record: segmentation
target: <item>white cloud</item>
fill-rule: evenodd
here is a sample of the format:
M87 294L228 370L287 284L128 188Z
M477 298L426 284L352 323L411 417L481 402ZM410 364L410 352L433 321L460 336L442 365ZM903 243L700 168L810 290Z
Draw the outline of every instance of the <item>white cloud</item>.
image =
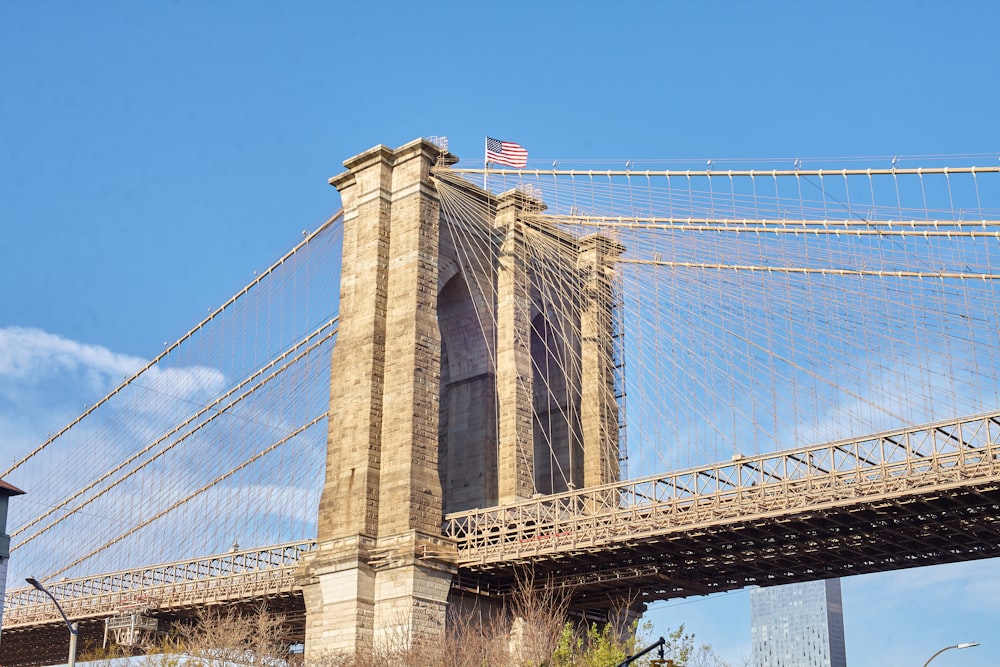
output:
M86 403L93 403L119 382L125 374L138 368L145 363L141 358L115 353L101 346L82 343L37 329L20 327L0 328L0 460L9 462L43 440L47 432L54 431L79 414Z
M6 460L40 442L46 433L59 429L148 362L143 358L117 353L102 346L83 343L34 328L8 327L0 330L0 457ZM153 366L134 382L118 402L118 407L146 417L129 419L127 427L135 437L148 438L162 431L162 423L193 411L192 405L206 402L223 391L227 379L218 369L205 366L166 367Z
M205 395L215 396L222 390L225 378L223 374L216 369L203 366L193 366L184 368L169 368L161 371L151 368L150 373L153 381L149 383L151 389L171 395L183 397Z
M204 428L186 427L168 439L163 436L224 393L230 384L222 370L205 365L166 365L178 359L167 359L152 367L115 397L9 476L10 481L30 491L23 501L12 505L9 532L54 505L144 447L154 446L131 466L151 464L110 491L43 536L18 550L12 577L29 565L36 574L55 570L147 518L236 465L255 452L256 442L271 443L293 427L284 421L286 403L274 396L286 388L277 381L252 394L252 398ZM124 563L145 564L228 549L235 539L247 547L314 534L318 497L322 479L325 432L320 427L304 440L297 437L263 462L283 470L280 483L260 478L248 470L210 489L141 531L142 540L127 539L83 565L84 570L118 569ZM58 431L147 361L35 329L12 327L0 329L0 457L9 464L43 441L47 432ZM153 454L179 442L170 455L153 461ZM247 506L265 509L248 521ZM42 524L15 538L15 544L40 528ZM72 503L81 506L90 493ZM285 381L302 381L291 374Z
M142 358L115 353L102 346L82 343L34 328L10 327L0 329L0 378L31 383L33 378L65 372L90 372L107 377L120 377L135 370L146 362Z

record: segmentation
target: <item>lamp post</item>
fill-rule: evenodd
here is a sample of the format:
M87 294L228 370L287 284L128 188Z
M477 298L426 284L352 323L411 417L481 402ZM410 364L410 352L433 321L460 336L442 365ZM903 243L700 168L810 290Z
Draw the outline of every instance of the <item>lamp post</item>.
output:
M953 649L963 649L980 645L978 642L971 642L969 643L961 643L956 645L950 646L945 647L939 650L934 654L924 663L924 667L927 667L931 662L935 658L942 653L948 650Z
M68 667L75 667L78 632L78 627L77 623L71 623L65 613L61 606L56 599L38 580L33 577L29 577L25 579L29 584L46 595L51 599L62 616L70 633L70 641L68 663Z

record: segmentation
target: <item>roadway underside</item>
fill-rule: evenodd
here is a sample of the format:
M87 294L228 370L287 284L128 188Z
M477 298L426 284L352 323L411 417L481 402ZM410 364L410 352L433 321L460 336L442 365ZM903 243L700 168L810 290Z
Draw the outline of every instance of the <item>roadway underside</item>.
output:
M488 563L462 564L452 586L461 592L502 599L514 590L520 578L532 573L536 585L563 587L571 596L576 611L598 612L625 601L640 603L708 594L757 585L771 585L979 559L1000 556L1000 482L993 480L951 488L934 488L896 497L836 502L802 511L778 512L741 517L705 525L665 526L647 531L638 518L635 539L616 539L573 550L560 550ZM65 663L69 635L62 622L30 627L5 629L0 640L0 664L12 667ZM269 610L286 615L289 641L301 641L304 634L304 608L300 592L266 600ZM80 621L80 656L102 645L105 621L98 618ZM159 618L162 624L196 616L195 608L150 610L149 615ZM238 605L247 611L257 608L262 600L245 600ZM545 540L544 527L535 538Z
M995 480L986 483L851 503L838 502L804 511L742 517L702 526L666 527L654 534L581 549L507 560L502 562L462 567L454 586L490 596L508 594L528 572L537 583L571 589L574 607L582 610L607 608L610 603L627 597L642 603L721 592L753 585L765 586L988 558L1000 556L1000 484Z

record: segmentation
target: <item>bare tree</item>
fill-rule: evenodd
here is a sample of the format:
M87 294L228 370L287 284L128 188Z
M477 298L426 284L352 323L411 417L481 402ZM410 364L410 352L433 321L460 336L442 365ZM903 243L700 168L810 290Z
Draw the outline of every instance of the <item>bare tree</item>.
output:
M554 653L559 645L567 620L572 589L554 586L549 581L543 586L537 585L534 572L529 570L520 573L509 607L512 620L510 635L510 661L520 667L538 667L550 664Z
M529 571L518 578L516 588L505 605L484 609L475 605L470 609L457 606L449 612L447 627L433 641L425 637L388 637L372 650L334 654L315 659L307 667L425 667L429 665L473 665L479 667L604 667L616 664L650 643L649 628L639 628L634 598L619 600L603 624L570 619L571 590L538 581ZM296 661L290 654L284 618L262 607L251 613L203 611L190 623L178 624L143 647L145 655L136 657L115 649L90 656L110 667L282 667L302 666L301 655ZM667 634L666 655L686 667L731 667L707 645L698 645L683 626ZM649 665L649 656L636 664Z

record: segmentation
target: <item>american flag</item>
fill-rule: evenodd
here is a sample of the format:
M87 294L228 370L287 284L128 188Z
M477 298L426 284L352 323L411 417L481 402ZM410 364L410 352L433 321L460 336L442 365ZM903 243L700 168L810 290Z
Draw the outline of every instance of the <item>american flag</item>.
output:
M486 139L486 158L488 162L492 162L516 168L523 168L526 166L528 153L522 146L514 142L502 141L488 137Z

